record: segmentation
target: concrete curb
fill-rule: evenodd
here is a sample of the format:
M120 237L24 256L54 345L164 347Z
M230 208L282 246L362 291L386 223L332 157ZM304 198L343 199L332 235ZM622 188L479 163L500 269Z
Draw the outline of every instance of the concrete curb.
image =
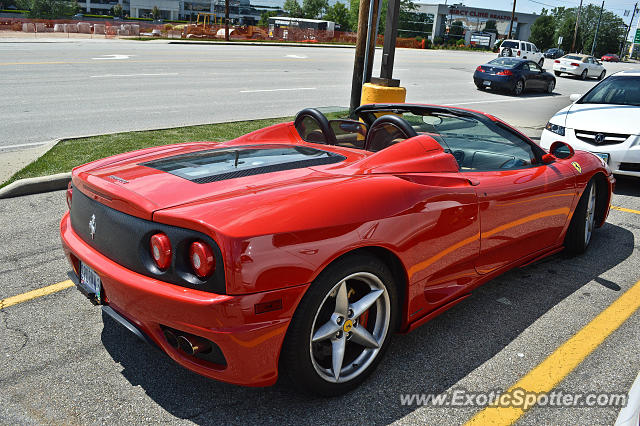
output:
M355 49L355 45L331 44L301 43L286 43L264 42L247 42L239 41L235 42L219 41L211 41L197 40L193 41L181 40L173 41L169 40L167 44L189 44L212 45L234 45L265 46L288 47L309 47L332 48L344 48ZM382 47L376 47L379 51Z
M21 179L11 183L5 187L0 189L0 199L7 198L59 190L66 189L69 181L71 180L71 172L68 172L45 176Z

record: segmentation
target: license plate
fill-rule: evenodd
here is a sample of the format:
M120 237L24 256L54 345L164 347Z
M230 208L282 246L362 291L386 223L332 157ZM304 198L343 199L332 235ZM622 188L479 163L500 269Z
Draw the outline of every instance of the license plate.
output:
M96 272L92 270L89 266L81 262L80 265L80 283L89 294L94 294L95 300L98 303L100 303L101 295L101 282L100 278Z
M609 154L607 153L593 153L600 158L606 163L608 164L609 160Z
M482 83L486 86L490 86L491 85L491 81L485 81Z

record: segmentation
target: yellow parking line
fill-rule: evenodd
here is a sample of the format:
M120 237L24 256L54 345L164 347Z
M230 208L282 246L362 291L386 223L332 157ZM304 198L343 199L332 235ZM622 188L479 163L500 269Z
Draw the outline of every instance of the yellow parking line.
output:
M612 333L620 327L640 306L640 280L633 286L577 333L554 351L553 353L510 388L507 393L512 392L517 389L522 389L527 392L546 393L551 391L608 337ZM466 425L482 425L486 424L499 425L509 425L514 423L525 413L524 409L517 407L505 407L489 406L476 414Z
M3 299L0 300L0 310L8 307L40 297L48 295L68 288L74 285L71 280L67 280L62 282L45 287L34 290L21 294Z
M640 211L631 209L623 208L624 207L611 206L611 210L612 209L625 212L637 214L640 214Z

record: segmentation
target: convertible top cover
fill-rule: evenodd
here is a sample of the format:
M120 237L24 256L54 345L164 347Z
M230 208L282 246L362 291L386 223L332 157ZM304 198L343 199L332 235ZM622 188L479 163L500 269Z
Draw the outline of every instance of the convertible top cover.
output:
M158 160L142 163L140 165L163 171L188 180L192 182L201 184L260 174L336 163L345 160L344 156L331 152L308 147L273 145L262 145L258 146L244 146L209 150L174 156Z

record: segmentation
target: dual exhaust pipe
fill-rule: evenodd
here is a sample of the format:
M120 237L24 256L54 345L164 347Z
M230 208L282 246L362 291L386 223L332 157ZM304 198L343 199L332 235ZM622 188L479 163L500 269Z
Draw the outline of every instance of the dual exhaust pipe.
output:
M198 355L196 354L210 352L212 347L211 342L206 339L185 333L179 332L166 328L164 330L164 334L167 341L171 346L182 351L191 356Z

